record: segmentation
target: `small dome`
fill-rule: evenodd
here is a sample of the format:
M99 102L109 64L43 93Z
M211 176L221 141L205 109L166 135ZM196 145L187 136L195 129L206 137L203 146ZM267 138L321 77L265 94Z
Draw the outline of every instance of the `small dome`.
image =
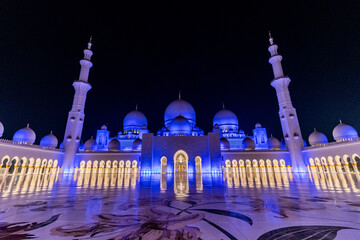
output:
M262 125L260 123L256 123L255 128L262 128Z
M129 112L125 117L123 121L123 126L124 130L130 129L133 128L142 128L144 124L146 127L147 125L147 119L145 115L141 112L137 110L136 110Z
M117 138L113 138L115 139L112 139L109 143L108 147L109 151L119 151L121 148L120 142Z
M107 130L107 126L105 124L101 126L101 130Z
M181 99L177 99L169 104L166 109L164 115L165 125L168 129L173 119L174 121L176 117L181 116L189 121L192 127L195 125L196 117L195 111L192 105L186 101Z
M220 141L220 146L221 150L230 150L230 145L229 141L225 138L221 138Z
M97 146L96 142L93 138L92 136L91 139L87 140L84 145L84 150L87 151L95 151Z
M139 138L137 138L133 143L132 147L134 151L138 150L139 152L142 148L142 140Z
M58 140L55 135L54 136L52 132L50 134L43 137L40 142L40 146L47 147L56 148L58 144Z
M271 135L271 136L268 140L268 146L270 150L280 150L281 148L281 144L279 140Z
M172 122L169 128L171 136L172 135L180 135L185 134L183 135L188 135L191 133L192 127L188 120L182 116L177 116Z
M35 142L36 136L35 132L29 127L29 123L26 127L19 130L15 133L13 137L13 141L19 143L33 144Z
M243 139L242 144L242 148L245 150L251 150L255 149L255 142L249 137L245 137L247 138Z
M358 134L357 132L352 126L345 124L340 121L340 123L334 128L332 133L335 140L338 141L347 140L351 139L358 138Z
M313 146L324 144L328 143L328 139L327 138L323 133L316 131L316 129L314 129L314 130L309 136L308 140L310 145Z
M238 126L238 119L236 115L231 111L227 109L222 109L215 114L213 121L213 125L215 128L215 125L219 125L220 127L224 125L234 125Z
M4 127L2 123L0 121L0 136L1 138L4 132Z

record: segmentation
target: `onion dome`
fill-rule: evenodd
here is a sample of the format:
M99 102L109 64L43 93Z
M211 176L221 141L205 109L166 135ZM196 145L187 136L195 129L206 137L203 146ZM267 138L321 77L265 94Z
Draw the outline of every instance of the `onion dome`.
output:
M101 130L107 130L107 126L105 124L101 126Z
M97 146L96 142L93 138L92 136L90 139L85 142L84 149L86 151L95 151Z
M271 135L272 136L268 139L268 143L267 143L270 150L280 150L281 148L281 144L279 140Z
M188 102L184 100L182 100L180 94L179 95L179 99L176 100L170 103L167 107L165 111L164 118L166 127L169 128L169 127L171 123L176 117L181 116L187 120L188 120L191 125L191 127L195 127L196 116L195 111L192 105Z
M242 144L242 148L245 150L254 150L255 148L255 142L249 137L245 137L247 138L243 139Z
M221 128L222 126L231 125L229 126L234 125L237 127L238 125L238 119L236 115L231 111L227 109L222 109L216 113L213 119L213 126L217 125Z
M192 128L192 127L188 120L182 116L177 116L171 123L171 124L169 128L171 136L172 135L190 135Z
M314 146L328 143L328 140L325 134L322 133L317 131L315 128L314 130L309 136L308 141L311 146Z
M229 141L225 138L224 137L220 139L220 149L223 150L230 150L230 145Z
M124 130L136 128L137 129L139 129L143 127L143 125L147 126L148 123L147 120L146 116L141 112L136 109L128 113L125 117L123 121L123 126Z
M355 138L358 138L358 134L357 132L352 126L342 123L341 119L340 122L335 128L334 128L332 133L335 140L338 141L351 140Z
M35 142L36 136L35 132L29 127L29 125L28 123L26 127L19 130L14 134L13 138L13 142L21 143L32 144Z
M2 123L0 121L0 137L2 137L4 131L4 127Z
M139 138L137 138L133 143L132 147L134 151L141 151L142 147L142 140Z
M260 123L256 123L255 128L262 128L262 125Z
M58 144L58 140L55 135L54 136L51 130L50 134L43 137L40 142L40 146L47 147L56 148Z
M117 138L113 138L115 139L112 139L109 143L108 147L109 151L119 151L121 148L120 142Z

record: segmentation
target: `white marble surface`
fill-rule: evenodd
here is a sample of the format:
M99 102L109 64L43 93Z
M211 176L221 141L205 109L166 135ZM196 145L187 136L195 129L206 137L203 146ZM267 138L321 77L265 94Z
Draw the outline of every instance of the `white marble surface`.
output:
M141 239L190 239L360 239L360 176L353 174L335 174L296 175L285 173L272 174L224 175L220 174L186 175L167 175L155 174L151 175L83 174L62 176L50 175L16 175L0 176L1 183L0 218L0 239Z

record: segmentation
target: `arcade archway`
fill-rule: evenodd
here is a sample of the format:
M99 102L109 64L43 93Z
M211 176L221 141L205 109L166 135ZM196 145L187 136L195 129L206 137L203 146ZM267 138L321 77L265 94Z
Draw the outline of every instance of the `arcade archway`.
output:
M187 153L181 149L174 154L174 173L188 173L188 163L189 159Z

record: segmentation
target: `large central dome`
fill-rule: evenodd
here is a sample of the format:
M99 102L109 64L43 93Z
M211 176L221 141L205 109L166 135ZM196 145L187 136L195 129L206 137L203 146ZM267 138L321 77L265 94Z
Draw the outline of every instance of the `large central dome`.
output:
M195 111L192 105L186 101L179 98L168 105L165 111L164 118L166 127L169 128L169 127L171 123L176 117L181 116L188 120L192 127L196 126L195 125L196 117Z

